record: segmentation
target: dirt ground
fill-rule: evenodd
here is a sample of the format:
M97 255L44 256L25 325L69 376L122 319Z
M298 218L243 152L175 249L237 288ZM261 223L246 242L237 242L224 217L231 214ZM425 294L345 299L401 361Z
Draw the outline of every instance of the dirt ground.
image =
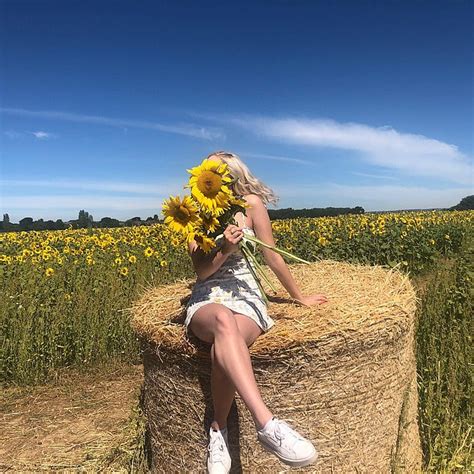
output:
M136 412L143 375L143 365L116 364L84 375L73 370L63 370L54 383L35 387L13 387L3 388L0 394L0 472L76 471L81 470L96 472L101 468L110 467L121 454L130 457L131 443L137 429L137 416Z

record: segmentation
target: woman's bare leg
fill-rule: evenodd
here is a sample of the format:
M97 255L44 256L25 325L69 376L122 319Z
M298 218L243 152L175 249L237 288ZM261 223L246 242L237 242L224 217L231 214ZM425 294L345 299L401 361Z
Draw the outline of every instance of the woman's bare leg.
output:
M235 318L231 310L222 305L215 303L209 303L198 310L191 319L190 328L196 336L205 341L214 345L214 353L215 361L230 380L248 408L252 416L257 429L261 429L272 416L272 412L267 408L262 398L256 382L246 341L240 332Z
M214 419L211 425L217 430L226 427L228 415L235 397L235 393L236 389L232 381L228 378L226 374L219 364L215 360L214 343L211 348L212 371L211 374L211 387L214 409ZM263 332L259 326L251 319L246 316L233 311L239 330L249 348L254 342Z
M211 348L212 369L211 376L211 388L214 410L214 419L211 425L216 429L221 429L227 427L227 420L235 395L236 388L231 379L227 376L225 372L217 362L214 354L214 343Z

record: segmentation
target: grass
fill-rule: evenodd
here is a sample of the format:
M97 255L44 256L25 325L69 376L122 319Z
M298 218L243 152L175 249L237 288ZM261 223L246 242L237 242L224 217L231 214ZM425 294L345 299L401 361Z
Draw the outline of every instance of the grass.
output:
M140 396L138 397L131 408L131 413L127 424L124 430L124 435L121 443L110 448L100 458L96 460L94 467L95 472L106 470L112 472L122 472L142 474L150 472L149 465L150 465L149 454L146 445L146 420L141 408Z
M423 463L425 472L473 472L472 441L473 422L472 403L473 373L472 312L474 269L473 236L471 231L457 257L441 260L429 275L422 276L414 280L422 296L417 319L416 344L419 402L419 424L423 453Z

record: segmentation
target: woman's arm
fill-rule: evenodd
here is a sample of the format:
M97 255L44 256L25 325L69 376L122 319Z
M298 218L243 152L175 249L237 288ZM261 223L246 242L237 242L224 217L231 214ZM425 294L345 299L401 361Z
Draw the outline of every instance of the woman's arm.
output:
M197 280L204 280L217 271L227 259L229 253L223 253L221 248L212 250L207 254L200 248L194 240L188 243L188 248L197 276Z
M198 245L194 239L188 243L188 250L192 260L197 276L197 280L204 280L217 271L227 259L230 254L238 250L238 243L244 235L242 229L230 223L224 231L222 244L220 247L212 249L207 255Z
M271 246L276 246L274 239L270 220L267 209L259 196L252 194L245 197L250 206L249 211L252 218L255 233L258 239ZM304 298L286 263L281 255L265 247L261 246L265 261L288 292L292 298L299 300Z

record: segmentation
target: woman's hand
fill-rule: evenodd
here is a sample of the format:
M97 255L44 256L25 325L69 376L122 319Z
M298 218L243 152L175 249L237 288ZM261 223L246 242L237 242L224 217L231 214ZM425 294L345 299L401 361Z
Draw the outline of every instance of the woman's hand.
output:
M243 236L243 229L233 224L229 224L223 233L224 237L224 242L220 251L225 254L230 254L239 250L239 243Z
M321 294L315 294L311 295L303 296L300 298L295 300L305 306L311 306L313 305L327 303L328 301L327 297L325 295Z

